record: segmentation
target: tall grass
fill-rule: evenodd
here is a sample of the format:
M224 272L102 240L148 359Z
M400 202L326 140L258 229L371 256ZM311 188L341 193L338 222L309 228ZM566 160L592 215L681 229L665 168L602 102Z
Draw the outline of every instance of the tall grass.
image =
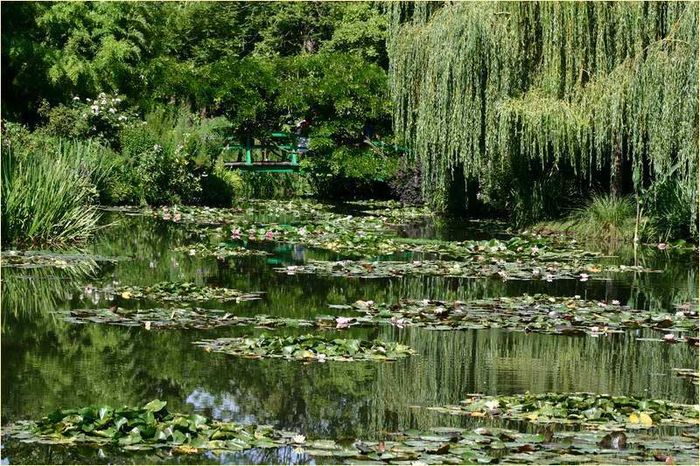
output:
M41 145L37 147L25 148L3 143L1 167L2 179L1 195L2 243L21 245L46 245L66 243L85 239L97 230L100 215L94 204L97 194L96 185L100 184L110 169L102 156L103 150L99 145L91 143L57 141L55 145Z
M589 239L600 241L607 244L616 244L622 242L633 241L635 228L635 207L630 199L612 196L598 196L593 198L588 205L574 212L573 217L575 228L580 234Z

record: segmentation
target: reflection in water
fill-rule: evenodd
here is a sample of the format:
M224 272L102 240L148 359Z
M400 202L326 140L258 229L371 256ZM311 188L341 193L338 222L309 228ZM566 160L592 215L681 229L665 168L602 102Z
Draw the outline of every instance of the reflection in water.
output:
M371 280L279 275L271 270L276 263L293 263L302 257L331 258L335 256L294 247L269 247L276 255L219 262L172 251L174 246L186 242L189 235L176 225L168 225L142 218L125 218L116 226L105 230L92 247L94 253L110 256L131 256L132 260L103 265L93 273L40 269L2 270L2 422L39 417L56 408L91 404L140 405L154 398L165 399L175 411L199 412L217 419L270 424L280 428L302 431L313 438L379 439L392 430L472 423L461 417L437 414L420 407L457 402L473 391L490 394L555 391L586 391L665 398L681 402L695 402L698 387L673 375L673 367L697 367L697 349L684 345L670 345L636 340L634 333L598 337L573 337L488 330L444 332L389 327L351 330L352 336L397 340L416 348L418 355L390 364L303 363L277 360L247 360L207 353L191 344L195 340L262 332L257 329L236 328L207 331L155 331L99 325L69 325L54 315L52 310L106 305L81 295L81 289L88 283L98 286L116 281L123 284L146 285L167 280L266 292L261 301L228 305L227 310L243 315L259 313L297 318L346 312L328 308L328 304L351 303L358 299L393 302L403 298L469 299L540 292L556 295L578 294L587 299L617 299L632 306L671 310L671 303L687 302L698 294L696 259L659 252L644 257L646 265L664 272L621 276L609 281L504 282L497 280L451 279L443 277L411 277ZM41 446L11 445L2 454L12 462L97 462L306 463L312 460L288 448L196 457L124 456L117 453Z

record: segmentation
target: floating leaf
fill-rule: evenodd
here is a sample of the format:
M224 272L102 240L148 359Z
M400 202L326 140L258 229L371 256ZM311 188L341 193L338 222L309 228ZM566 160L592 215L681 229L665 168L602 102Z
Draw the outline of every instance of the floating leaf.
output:
M295 337L289 337L269 336L264 334L256 338L222 338L195 342L195 344L208 350L244 357L265 358L279 358L322 361L328 360L339 361L378 360L391 360L415 354L415 351L408 347L394 342L386 342L378 340L371 341L352 339L329 338L324 336L307 334Z

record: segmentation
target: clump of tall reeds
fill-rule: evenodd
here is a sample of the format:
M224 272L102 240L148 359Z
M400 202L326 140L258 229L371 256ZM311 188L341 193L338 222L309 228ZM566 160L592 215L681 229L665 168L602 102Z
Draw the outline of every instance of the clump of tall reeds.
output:
M94 204L97 193L96 185L106 176L109 169L102 156L103 149L95 143L57 141L53 144L41 144L29 147L19 147L3 140L1 170L2 185L1 192L2 243L16 245L38 245L63 244L88 238L97 230L100 215Z

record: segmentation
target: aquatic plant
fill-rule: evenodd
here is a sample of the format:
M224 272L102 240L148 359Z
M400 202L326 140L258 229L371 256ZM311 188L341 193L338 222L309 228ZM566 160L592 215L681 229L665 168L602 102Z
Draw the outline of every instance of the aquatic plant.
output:
M179 453L194 453L199 449L236 451L251 448L267 448L282 444L281 435L268 426L242 425L230 422L214 421L198 414L171 413L166 407L167 402L155 399L142 407L129 407L113 408L109 406L99 406L76 409L60 409L36 422L17 423L10 428L8 434L23 441L62 444L116 445L129 450L146 450L160 448L170 448Z
M415 353L410 347L394 342L388 342L377 340L370 341L355 339L335 339L318 335L307 334L295 337L291 336L285 337L262 335L258 337L224 338L198 341L194 343L208 351L220 352L237 356L256 359L263 358L280 358L307 361L391 361L408 356Z
M405 299L393 304L358 301L351 306L333 306L342 309L352 309L373 319L385 319L398 326L418 326L434 330L449 330L489 328L503 328L518 331L575 335L586 334L597 336L641 328L652 328L665 333L680 332L695 336L698 331L698 312L689 309L673 313L633 309L618 302L591 301L578 297L559 297L537 294L511 297L488 298L468 301L411 300Z
M146 286L125 285L109 286L99 290L105 294L117 295L124 300L137 299L148 299L157 301L200 302L215 300L225 302L230 301L241 302L261 299L261 292L243 292L235 289L219 287L198 286L190 282L161 282Z
M11 144L2 144L2 209L0 213L2 220L2 244L20 243L27 244L56 244L84 240L97 231L100 214L94 205L96 198L95 182L106 174L106 166L94 161L100 158L102 149L97 144L65 141L54 145L41 145L20 150Z
M23 268L30 268L53 267L64 269L69 268L77 268L85 272L95 272L98 262L115 262L125 258L117 257L110 257L67 251L43 251L21 250L6 250L0 253L0 260L2 267Z
M494 463L617 463L621 461L632 463L647 463L652 460L693 464L697 461L696 437L691 436L651 436L643 430L631 429L626 431L556 432L552 429L530 433L491 426L465 429L457 427L435 427L426 431L413 430L388 433L379 441L357 440L351 446L329 439L309 439L303 434L278 430L266 425L241 425L236 423L211 420L201 415L169 412L164 401L154 400L144 406L115 408L102 406L58 410L36 422L26 420L3 428L3 435L23 442L94 448L110 446L130 451L167 450L179 455L193 455L210 451L219 452L274 448L289 446L295 448L296 453L320 462L344 463L379 462L386 464L402 464L407 461L429 464Z
M657 2L599 4L547 2L509 3L443 3L424 8L400 1L391 5L392 25L388 42L390 85L394 107L394 128L422 171L422 189L429 203L445 209L453 196L461 203L489 202L507 212L515 208L514 219L533 221L560 211L562 194L571 189L579 197L600 185L612 194L634 193L641 197L672 174L692 208L684 222L696 232L698 207L697 172L698 101L687 96L698 94L698 10L687 3Z
M219 260L237 257L264 256L271 254L262 250L245 248L237 246L233 246L228 243L220 243L214 246L210 246L204 243L194 243L183 246L177 246L173 250L186 253L191 256L214 257Z
M406 262L394 261L309 261L302 265L293 265L275 268L275 271L289 275L302 274L313 274L321 276L371 278L397 277L408 275L421 275L455 277L489 277L504 280L540 280L551 281L561 279L577 279L583 281L591 279L607 279L600 274L627 272L651 271L640 266L604 265L582 262L575 259L568 262L511 261L478 256L474 260L464 261L427 260Z
M227 326L244 326L267 329L313 327L319 329L327 329L346 328L364 323L363 319L345 318L336 318L332 316L319 316L314 320L310 320L276 317L260 314L250 317L232 315L230 311L198 307L176 308L124 309L116 306L111 308L87 309L74 309L55 312L64 317L65 321L78 324L95 323L135 327L144 327L149 330L183 328L209 329ZM370 319L365 319L367 324L371 324Z
M700 415L700 405L691 405L675 403L664 400L643 399L632 396L615 396L604 394L582 393L551 393L533 394L529 392L524 394L496 396L487 396L475 394L455 405L427 408L438 412L467 415L473 417L494 417L540 424L576 425L588 429L606 430L648 428L660 426L697 426Z

